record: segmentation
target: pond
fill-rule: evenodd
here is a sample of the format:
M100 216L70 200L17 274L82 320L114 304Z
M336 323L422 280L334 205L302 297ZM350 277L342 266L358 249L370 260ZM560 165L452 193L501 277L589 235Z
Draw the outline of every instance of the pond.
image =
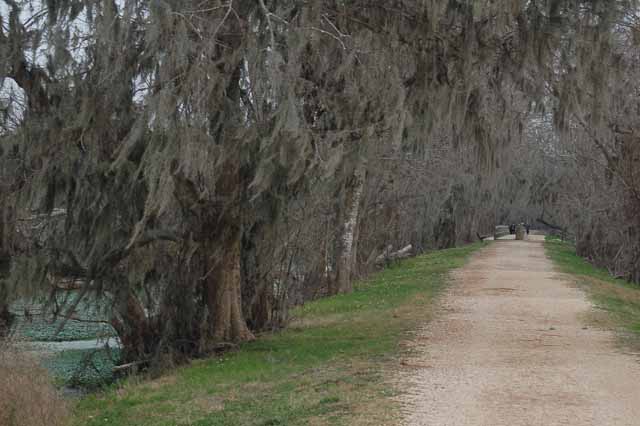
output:
M49 307L43 300L24 300L12 304L10 311L16 316L12 331L13 336L23 350L36 354L42 361L43 366L49 370L57 383L66 388L86 389L98 387L111 382L113 378L113 367L117 365L120 353L120 345L113 329L106 320L106 316L97 305L80 302L71 317L58 332L63 318L53 316ZM70 307L78 293L68 292L63 295Z

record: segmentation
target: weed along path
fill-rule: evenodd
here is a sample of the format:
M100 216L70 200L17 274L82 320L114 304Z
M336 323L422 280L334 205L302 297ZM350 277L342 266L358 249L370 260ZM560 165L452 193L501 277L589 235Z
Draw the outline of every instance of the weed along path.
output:
M550 260L546 258L541 237L531 236L531 240L495 242L474 255L468 264L454 273L455 283L443 298L441 312L413 339L411 354L402 362L403 368L398 378L402 390L403 424L437 426L598 425L640 425L640 364L637 359L616 349L614 333L585 326L584 318L593 308L582 291L576 288L567 277L554 271Z

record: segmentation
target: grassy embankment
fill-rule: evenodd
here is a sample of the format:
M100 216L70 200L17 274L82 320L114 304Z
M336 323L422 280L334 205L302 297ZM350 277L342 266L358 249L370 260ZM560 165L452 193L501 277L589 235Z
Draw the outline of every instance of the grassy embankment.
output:
M261 336L254 342L243 345L239 350L221 357L197 361L188 366L178 368L156 379L130 379L114 386L101 394L89 396L78 402L75 409L75 424L108 426L215 425L390 424L394 417L393 387L386 381L384 372L395 367L394 359L401 349L399 344L407 333L429 318L434 298L447 283L446 273L454 268L462 266L469 255L482 245L476 244L465 247L435 252L406 261L385 270L358 284L354 293L320 300L295 309L291 326L283 332Z
M584 259L576 255L574 246L568 243L552 237L546 237L545 248L547 253L561 272L571 274L575 279L576 284L586 292L598 309L587 318L591 325L619 330L622 343L640 350L640 287L626 281L614 278L604 269L595 267Z

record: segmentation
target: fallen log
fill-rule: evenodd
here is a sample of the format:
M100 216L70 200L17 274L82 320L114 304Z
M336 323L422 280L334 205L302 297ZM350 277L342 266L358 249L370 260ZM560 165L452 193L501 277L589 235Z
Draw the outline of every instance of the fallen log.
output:
M413 249L412 245L408 245L400 250L391 253L391 245L385 251L385 252L378 256L375 261L376 265L383 265L388 263L392 261L407 258L413 256Z
M132 370L135 371L141 366L144 366L150 362L147 360L140 360L142 361L137 361L124 364L116 366L113 367L112 370L114 374L118 374L123 372Z

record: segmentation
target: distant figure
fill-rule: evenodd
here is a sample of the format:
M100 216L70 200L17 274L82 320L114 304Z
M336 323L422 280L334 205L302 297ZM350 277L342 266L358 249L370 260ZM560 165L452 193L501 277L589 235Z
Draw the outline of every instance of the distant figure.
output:
M530 231L530 225L528 222L526 225L525 223L526 233L528 235Z
M509 227L509 231L511 235L514 235L516 231L516 226L515 224L511 224Z

